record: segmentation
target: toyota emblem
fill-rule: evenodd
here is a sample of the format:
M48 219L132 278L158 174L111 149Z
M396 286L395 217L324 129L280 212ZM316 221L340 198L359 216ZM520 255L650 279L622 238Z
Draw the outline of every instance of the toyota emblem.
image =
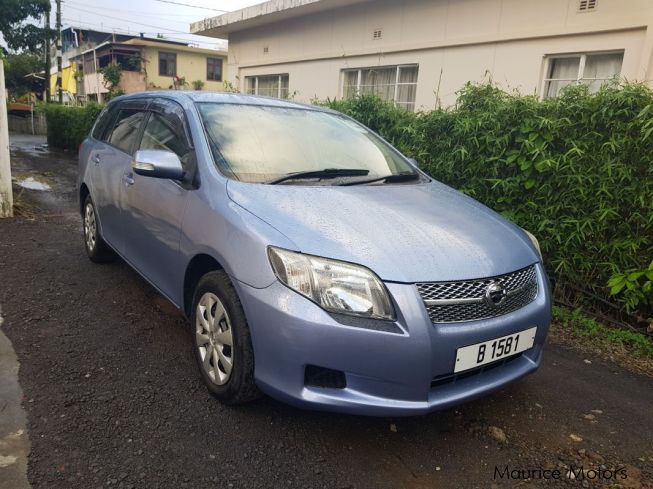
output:
M485 295L484 298L487 304L492 307L498 307L505 301L507 294L506 290L498 283L494 282L489 284L485 291Z

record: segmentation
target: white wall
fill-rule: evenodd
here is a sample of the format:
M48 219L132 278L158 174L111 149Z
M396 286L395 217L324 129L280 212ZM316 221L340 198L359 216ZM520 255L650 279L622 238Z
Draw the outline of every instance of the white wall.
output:
M552 54L609 50L625 50L622 75L629 80L650 80L653 76L652 58L653 46L653 0L599 0L596 12L578 13L578 0L467 0L376 0L229 34L229 78L244 91L244 77L252 75L290 73L290 93L295 92L298 100L341 96L341 69L401 64L420 64L416 102L418 107L431 108L436 104L435 92L438 86L441 103L446 106L455 102L455 93L468 81L481 81L489 75L504 87L517 89L524 93L539 93L546 57ZM372 31L382 29L382 40L372 40Z

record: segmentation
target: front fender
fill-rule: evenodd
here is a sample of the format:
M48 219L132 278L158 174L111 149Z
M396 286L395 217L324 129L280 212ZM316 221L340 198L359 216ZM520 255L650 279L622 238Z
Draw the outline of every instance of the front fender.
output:
M272 245L292 249L297 249L296 245L280 232L228 198L225 192L219 192L216 197L208 199L196 192L189 200L182 225L180 249L185 268L197 254L205 254L214 258L231 277L254 288L264 288L270 286L276 280L267 255L267 246Z

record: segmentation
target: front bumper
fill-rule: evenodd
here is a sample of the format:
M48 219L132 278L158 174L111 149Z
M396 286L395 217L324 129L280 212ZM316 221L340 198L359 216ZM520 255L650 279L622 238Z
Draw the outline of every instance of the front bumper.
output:
M479 397L536 370L540 364L542 349L551 319L551 306L548 282L542 266L538 265L538 296L532 303L511 313L491 319L462 323L432 324L414 284L385 283L393 299L398 316L392 328L381 331L343 324L315 304L277 282L263 290L234 281L249 323L255 357L255 378L261 390L273 397L299 407L376 416L418 415L445 408ZM457 348L513 333L533 326L538 328L533 348L500 365L491 364L482 371L455 376L438 381L452 374ZM307 364L345 372L347 386L342 389L305 386L304 374Z

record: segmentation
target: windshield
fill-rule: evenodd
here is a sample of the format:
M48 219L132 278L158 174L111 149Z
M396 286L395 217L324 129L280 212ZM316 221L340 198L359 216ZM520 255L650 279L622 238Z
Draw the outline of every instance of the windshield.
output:
M319 171L327 169L368 170L365 177L343 173L336 180L366 179L404 173L415 173L414 169L388 145L364 127L342 116L318 111L268 106L210 103L198 103L198 107L206 129L216 161L222 171L230 177L247 182L270 182L290 174ZM333 184L335 179L329 179L322 183ZM284 183L298 183L300 180L289 180Z

